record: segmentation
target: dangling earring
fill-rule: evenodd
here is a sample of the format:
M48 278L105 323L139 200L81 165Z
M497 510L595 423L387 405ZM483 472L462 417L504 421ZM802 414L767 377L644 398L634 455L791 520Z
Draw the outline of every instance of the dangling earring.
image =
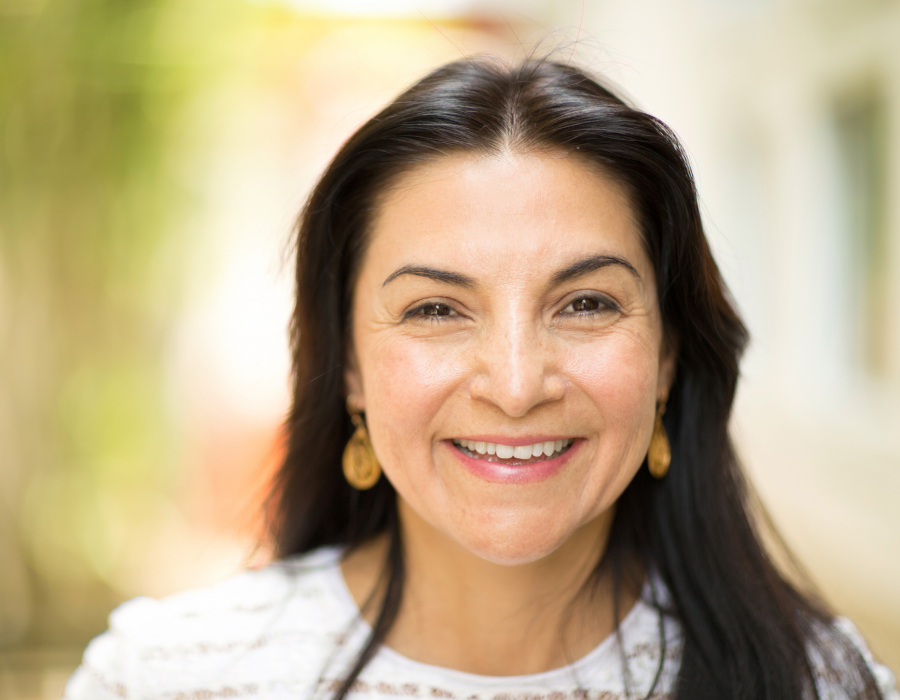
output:
M654 428L649 447L647 458L649 471L656 479L662 479L666 474L669 468L671 460L671 447L662 419L666 409L667 396L665 394L658 405Z
M356 429L346 446L343 455L343 472L348 483L353 487L359 490L366 490L374 486L381 476L381 467L374 452L365 424L360 412L355 406L355 396L349 395L347 401L347 410Z

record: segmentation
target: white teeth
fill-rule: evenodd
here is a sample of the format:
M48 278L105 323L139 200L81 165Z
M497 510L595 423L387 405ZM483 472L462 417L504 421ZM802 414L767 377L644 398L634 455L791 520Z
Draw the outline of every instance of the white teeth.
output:
M508 459L513 457L515 449L514 447L500 444L497 444L496 449L496 455L503 459Z
M523 460L545 456L549 457L554 454L571 445L573 439L550 441L521 446L512 446L482 441L476 441L464 439L460 439L455 442L469 451L482 455L495 455L503 460L513 458Z

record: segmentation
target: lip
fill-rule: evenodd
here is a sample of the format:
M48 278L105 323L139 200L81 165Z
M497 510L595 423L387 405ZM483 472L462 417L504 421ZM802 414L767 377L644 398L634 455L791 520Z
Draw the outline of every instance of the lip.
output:
M488 482L500 484L528 484L547 480L559 472L582 446L586 440L576 437L568 450L554 458L523 465L508 465L470 457L458 449L451 440L443 440L443 445L464 468L476 477ZM479 436L477 437L464 437L459 439L493 442L513 446L521 446L554 439L549 436L542 440L538 437L519 439L512 443L509 438L502 438Z
M462 439L480 442L488 442L515 447L559 440L577 439L570 435L545 435L541 434L514 438L513 437L493 435L463 435L454 437L453 439L462 440Z

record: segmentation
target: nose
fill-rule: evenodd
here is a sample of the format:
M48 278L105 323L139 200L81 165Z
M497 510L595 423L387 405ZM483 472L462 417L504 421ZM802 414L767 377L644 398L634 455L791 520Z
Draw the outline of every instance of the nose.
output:
M483 339L479 344L477 355L477 370L470 385L470 394L472 398L493 403L507 415L516 418L522 417L537 406L561 399L565 391L565 384L555 365L549 341L534 324L523 320L497 324Z

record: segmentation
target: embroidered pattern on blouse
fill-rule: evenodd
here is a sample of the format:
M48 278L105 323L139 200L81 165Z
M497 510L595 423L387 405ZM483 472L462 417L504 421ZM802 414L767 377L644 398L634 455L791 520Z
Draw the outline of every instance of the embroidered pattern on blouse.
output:
M342 669L351 664L366 629L350 619L354 612L334 563L301 572L287 567L282 577L260 572L243 573L240 581L160 603L140 599L113 616L113 628L88 648L84 662L66 688L69 700L219 700L225 698L329 700L344 682ZM349 700L633 700L644 697L656 678L657 682L650 700L670 699L683 649L679 625L674 621L661 619L651 603L643 599L625 621L614 647L607 646L571 665L570 672L511 680L508 685L497 679L470 679L434 668L396 660L393 655L377 653L351 687ZM848 689L857 685L858 677L847 678L847 655L838 653L831 664L819 659L812 665L822 699L846 698ZM849 621L841 628L872 668L886 698L900 700L889 669L874 663Z
M118 697L124 698L128 697L128 692L126 686L121 683L112 681L103 675L98 669L91 665L86 664L82 667L86 672L101 688Z
M471 693L457 694L449 690L433 686L422 686L413 683L393 684L382 681L373 682L357 679L351 685L349 693L362 694L375 694L400 697L437 698L448 700L633 700L631 696L615 692L584 689L574 689L570 691L549 691L541 693L531 692L514 693L502 691L490 694ZM337 692L344 682L340 679L333 678L320 680L317 692ZM667 693L655 692L649 696L648 700L668 700L671 696Z
M213 700L219 698L234 698L258 695L258 687L254 684L248 684L238 687L225 686L217 690L207 689L199 689L192 691L181 691L165 693L159 696L161 699L170 700Z
M629 649L626 655L626 660L630 661L641 658L645 658L658 661L660 657L660 645L657 643L642 642L634 645ZM670 643L666 645L664 656L665 661L675 661L680 660L681 652L681 643Z

